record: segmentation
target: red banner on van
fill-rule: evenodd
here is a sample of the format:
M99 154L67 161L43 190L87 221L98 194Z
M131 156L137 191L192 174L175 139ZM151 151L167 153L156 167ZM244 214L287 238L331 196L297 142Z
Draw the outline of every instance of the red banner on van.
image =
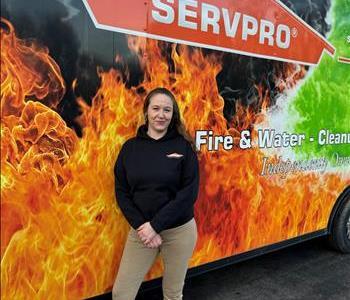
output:
M279 1L269 0L250 1L228 0L150 0L146 1L134 0L123 1L119 0L83 0L90 15L96 27L109 30L153 38L201 47L259 57L309 65L313 65L318 63L324 51L333 56L336 50L327 40Z

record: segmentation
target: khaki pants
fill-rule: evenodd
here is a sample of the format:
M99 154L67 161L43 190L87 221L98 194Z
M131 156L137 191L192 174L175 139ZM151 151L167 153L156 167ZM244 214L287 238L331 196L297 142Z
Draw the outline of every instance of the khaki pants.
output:
M197 230L195 220L193 219L188 222L178 227L162 231L160 234L162 238L162 245L157 249L151 249L146 247L139 238L135 230L131 229L129 233L120 264L116 280L112 290L113 300L134 300L137 294L139 288L146 274L149 270L158 254L161 254L164 264L164 271L162 284L164 300L178 300L182 299L182 293L184 282L189 260L191 258L197 239Z

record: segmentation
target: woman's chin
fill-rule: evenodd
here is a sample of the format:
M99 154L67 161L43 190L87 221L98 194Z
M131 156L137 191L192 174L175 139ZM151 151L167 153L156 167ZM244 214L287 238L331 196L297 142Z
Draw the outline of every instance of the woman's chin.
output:
M167 131L167 126L155 126L154 129L156 131L159 133L163 133L163 132Z
M162 128L164 129L157 129L156 131L160 134L166 133L167 132L167 128Z

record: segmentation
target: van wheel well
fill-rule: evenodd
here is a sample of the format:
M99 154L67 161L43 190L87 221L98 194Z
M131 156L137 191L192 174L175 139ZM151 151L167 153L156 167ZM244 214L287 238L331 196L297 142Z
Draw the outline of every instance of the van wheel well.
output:
M336 249L344 253L350 253L350 186L348 186L340 196L337 201L332 211L329 221L328 226L329 240L331 245Z

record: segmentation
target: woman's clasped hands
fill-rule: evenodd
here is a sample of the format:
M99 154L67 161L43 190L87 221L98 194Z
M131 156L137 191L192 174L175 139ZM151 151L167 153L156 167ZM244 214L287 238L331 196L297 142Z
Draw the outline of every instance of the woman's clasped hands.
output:
M149 248L157 248L162 244L162 240L160 235L156 233L156 232L152 227L150 223L151 222L146 222L137 229L137 233L141 241Z

